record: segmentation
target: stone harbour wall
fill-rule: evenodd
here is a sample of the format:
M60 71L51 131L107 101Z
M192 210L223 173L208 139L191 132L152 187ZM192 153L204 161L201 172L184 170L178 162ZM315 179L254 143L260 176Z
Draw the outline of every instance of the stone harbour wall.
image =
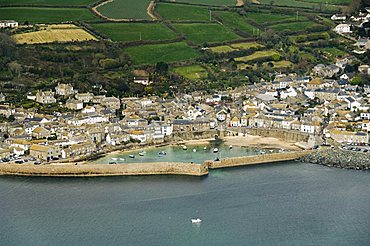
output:
M165 175L167 174L199 176L208 175L208 167L204 164L183 163L167 162L161 163L142 163L120 164L81 164L77 165L65 164L50 165L14 164L0 164L0 175L36 176L49 176L72 177L77 177L112 176L139 175L157 175L161 174Z
M228 158L222 159L219 161L206 161L205 164L207 164L210 169L243 166L260 164L269 163L273 163L285 161L291 161L296 160L308 154L312 151L305 151L296 151L280 153L266 154L248 156L242 157Z
M366 151L366 153L358 151L345 150L338 148L327 148L323 149L320 149L300 158L301 161L310 163L336 167L340 168L353 169L358 169L365 170L369 169L370 165L370 153Z

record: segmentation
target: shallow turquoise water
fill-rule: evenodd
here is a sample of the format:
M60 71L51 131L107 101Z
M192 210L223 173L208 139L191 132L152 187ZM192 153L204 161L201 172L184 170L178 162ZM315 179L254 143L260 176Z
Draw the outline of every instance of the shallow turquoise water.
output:
M217 158L236 157L240 156L255 155L260 153L259 149L248 147L243 147L233 146L231 150L230 147L219 142L214 141L207 145L191 146L192 145L187 146L187 150L183 150L182 146L168 146L156 148L149 149L145 150L144 156L139 155L140 150L127 153L113 154L108 155L93 162L103 164L111 162L116 162L117 164L132 163L159 162L191 162L201 164L206 160L213 160ZM277 152L277 149L267 149L263 151L272 152ZM213 153L213 149L217 147L219 149L219 153ZM165 154L167 155L161 156L157 154L162 151L167 153ZM132 154L136 157L134 158L130 158L129 155ZM206 147L206 150L203 148ZM195 148L195 152L193 151Z
M370 172L334 169L316 165L290 162L289 163L214 170L206 177L164 176L79 178L56 178L0 177L0 246L27 245L33 246L68 245L370 245ZM191 225L190 218L199 217L204 221L200 226Z

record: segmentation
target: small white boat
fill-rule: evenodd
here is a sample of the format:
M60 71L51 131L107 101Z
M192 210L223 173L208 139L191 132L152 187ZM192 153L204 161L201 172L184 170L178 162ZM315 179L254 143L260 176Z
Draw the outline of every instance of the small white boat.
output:
M230 144L229 149L232 149L234 147L231 145Z
M187 150L187 146L184 145L182 146L183 150Z
M111 158L111 160L115 160L114 161L118 160L118 158Z
M207 150L207 147L204 147L203 150Z
M203 221L199 218L195 219L191 219L191 222L194 224L199 224Z
M198 150L194 149L193 148L193 152L196 152Z
M119 158L120 161L125 161L125 158Z
M144 156L145 153L144 152L140 152L139 155L140 156Z
M217 153L219 151L218 148L214 148L213 151L215 153Z
M162 151L157 154L159 155L157 156L162 157L166 155L166 152Z
M135 158L135 155L129 155L130 158Z

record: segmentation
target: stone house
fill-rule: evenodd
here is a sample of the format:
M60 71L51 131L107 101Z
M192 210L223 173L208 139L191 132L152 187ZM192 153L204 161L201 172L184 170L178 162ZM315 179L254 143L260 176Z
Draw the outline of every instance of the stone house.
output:
M74 94L75 92L72 85L70 84L61 84L57 83L59 84L55 87L56 94L62 96L67 97Z
M54 94L51 90L49 91L37 91L36 96L36 102L43 104L49 104L56 103L56 100L54 96Z
M65 105L66 107L67 108L73 110L79 110L83 109L84 103L80 101L75 99L73 99L72 98L67 100Z
M49 161L53 159L54 158L58 158L61 156L61 152L59 148L55 146L46 145L36 144L32 144L30 148L30 156L32 156L37 159Z

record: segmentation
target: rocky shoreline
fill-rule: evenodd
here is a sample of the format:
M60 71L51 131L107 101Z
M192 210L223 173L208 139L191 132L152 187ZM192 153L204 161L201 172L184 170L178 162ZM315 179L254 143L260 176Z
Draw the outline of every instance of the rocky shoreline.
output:
M320 149L300 158L300 161L310 163L322 165L339 168L361 170L368 170L370 167L370 153L366 153L357 151L344 150L339 148L326 148L324 149Z

